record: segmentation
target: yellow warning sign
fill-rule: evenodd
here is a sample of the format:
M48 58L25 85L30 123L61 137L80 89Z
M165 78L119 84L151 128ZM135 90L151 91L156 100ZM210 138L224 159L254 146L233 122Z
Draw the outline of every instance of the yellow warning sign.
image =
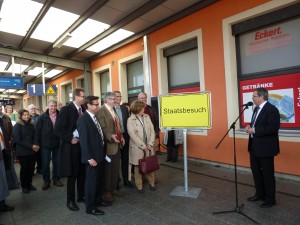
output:
M46 91L46 95L56 95L56 92L52 86L53 85L49 85L48 89Z
M204 129L211 129L211 101L210 92L205 91L200 93L188 93L173 95L164 96L160 96L160 124L161 128L179 128L183 129L185 128L189 129L190 128L195 129L199 128Z

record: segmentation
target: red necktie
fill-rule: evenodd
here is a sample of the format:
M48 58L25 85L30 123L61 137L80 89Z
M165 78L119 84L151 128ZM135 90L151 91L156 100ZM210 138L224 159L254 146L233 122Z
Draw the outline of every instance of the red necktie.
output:
M79 117L81 117L83 115L81 106L78 110Z
M119 121L117 116L115 116L114 120L116 133L117 137L118 140L121 141L122 137L120 126Z
M6 145L4 137L2 131L0 131L0 139L2 147L2 149L0 150L6 149Z

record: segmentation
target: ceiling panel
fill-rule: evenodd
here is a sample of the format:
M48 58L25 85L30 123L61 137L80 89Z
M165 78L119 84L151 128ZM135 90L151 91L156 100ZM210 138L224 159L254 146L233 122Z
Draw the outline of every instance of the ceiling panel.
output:
M185 8L186 8L198 2L204 1L202 0L183 0L185 1L181 0L169 0L162 4L162 5L176 12L178 12Z
M141 15L141 19L142 19L152 24L157 23L162 20L174 14L174 11L164 6L159 6L155 8L142 16Z
M90 58L100 53L88 51L84 48L89 48L90 45L86 45L81 49L74 48L63 45L59 48L51 48L54 43L33 39L30 34L24 42L24 37L8 33L0 32L0 47L10 46L16 49L21 45L23 49L17 49L20 50L27 51L43 55L48 54L50 56L61 57L63 58L72 53L76 54L70 59L75 61L85 62ZM167 0L152 10L148 10L145 14L125 25L120 28L136 33L138 33L154 25L171 16L198 2L206 1L208 0ZM109 0L106 4L92 15L88 18L108 24L111 26L122 20L142 6L152 1L159 1L157 0ZM55 0L51 6L81 16L94 4L99 0ZM15 63L19 63L29 65L35 63L29 60L15 58ZM25 82L31 81L33 83L41 82L41 78L34 80L32 76L25 77ZM7 62L11 62L11 56L0 55L0 61ZM43 4L50 1L44 0L33 0ZM36 25L32 27L32 34L39 24L32 24ZM41 66L40 62L33 65ZM44 17L40 17L38 21L42 20ZM84 22L83 18L78 21ZM3 0L7 2L12 0ZM45 65L46 68L51 65ZM68 69L63 67L59 69ZM75 31L72 29L71 33ZM83 33L89 32L88 30ZM0 0L0 3L4 1Z
M134 21L130 23L125 26L124 27L125 30L127 30L131 31L135 33L137 33L143 30L152 25L154 24L149 22L150 21L145 21L145 20L138 18L140 19L134 20Z

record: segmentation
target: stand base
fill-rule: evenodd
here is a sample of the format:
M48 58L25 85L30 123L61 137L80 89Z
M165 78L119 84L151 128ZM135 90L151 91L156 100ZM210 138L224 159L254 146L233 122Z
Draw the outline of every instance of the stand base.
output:
M213 215L220 214L231 213L235 212L240 214L244 216L256 224L260 224L259 223L247 215L242 212L241 209L244 205L243 204L240 206L236 206L234 210L222 211L218 212L214 212L212 213Z
M199 195L201 191L201 188L189 188L188 191L185 191L185 188L182 186L178 186L169 194L172 196L191 197L189 198L198 198Z

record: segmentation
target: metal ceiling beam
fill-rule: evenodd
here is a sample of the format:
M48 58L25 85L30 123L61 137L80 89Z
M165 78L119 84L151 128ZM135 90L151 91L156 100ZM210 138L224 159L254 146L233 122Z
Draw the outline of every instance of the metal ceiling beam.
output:
M42 62L53 65L65 67L74 69L83 70L87 70L87 66L86 63L67 59L63 58L46 55L19 50L0 47L0 54L17 57L18 58L26 59L39 62Z
M72 33L75 30L83 23L93 14L106 4L109 0L96 0L96 2L85 11L69 28L65 31L43 52L47 55L52 52L54 48L54 43L68 33ZM34 81L35 80L39 79L42 75L43 74L40 74L34 78L30 80L25 84L27 84ZM28 72L31 68L31 67L35 65L35 63L31 63L25 71ZM47 71L49 71L55 68L55 66L52 66L48 68ZM90 70L90 65L88 64L87 66L87 64L85 65L88 70Z
M137 9L127 16L126 16L117 22L109 28L91 40L72 52L65 57L70 58L83 51L114 32L128 24L153 9L165 2L167 0L151 0L146 3Z
M30 38L32 34L43 18L55 1L56 0L47 0L46 2L41 9L30 27L18 47L18 49L22 49L27 42ZM5 68L5 70L8 70L12 63L10 59ZM29 66L30 67L32 64Z
M39 12L32 24L28 30L26 34L19 45L18 49L22 49L30 38L33 33L48 11L55 1L56 0L47 0Z
M162 21L157 23L150 27L145 29L142 31L108 48L92 56L87 61L91 61L109 53L127 44L152 32L161 28L178 20L184 17L200 10L220 0L203 0L185 9L174 15L169 17Z
M67 34L70 33L71 33L75 30L83 23L92 15L106 4L109 0L96 0L96 2L85 11L70 27L65 31L44 51L45 54L49 54L53 49L54 48L53 46L55 42L56 42Z

